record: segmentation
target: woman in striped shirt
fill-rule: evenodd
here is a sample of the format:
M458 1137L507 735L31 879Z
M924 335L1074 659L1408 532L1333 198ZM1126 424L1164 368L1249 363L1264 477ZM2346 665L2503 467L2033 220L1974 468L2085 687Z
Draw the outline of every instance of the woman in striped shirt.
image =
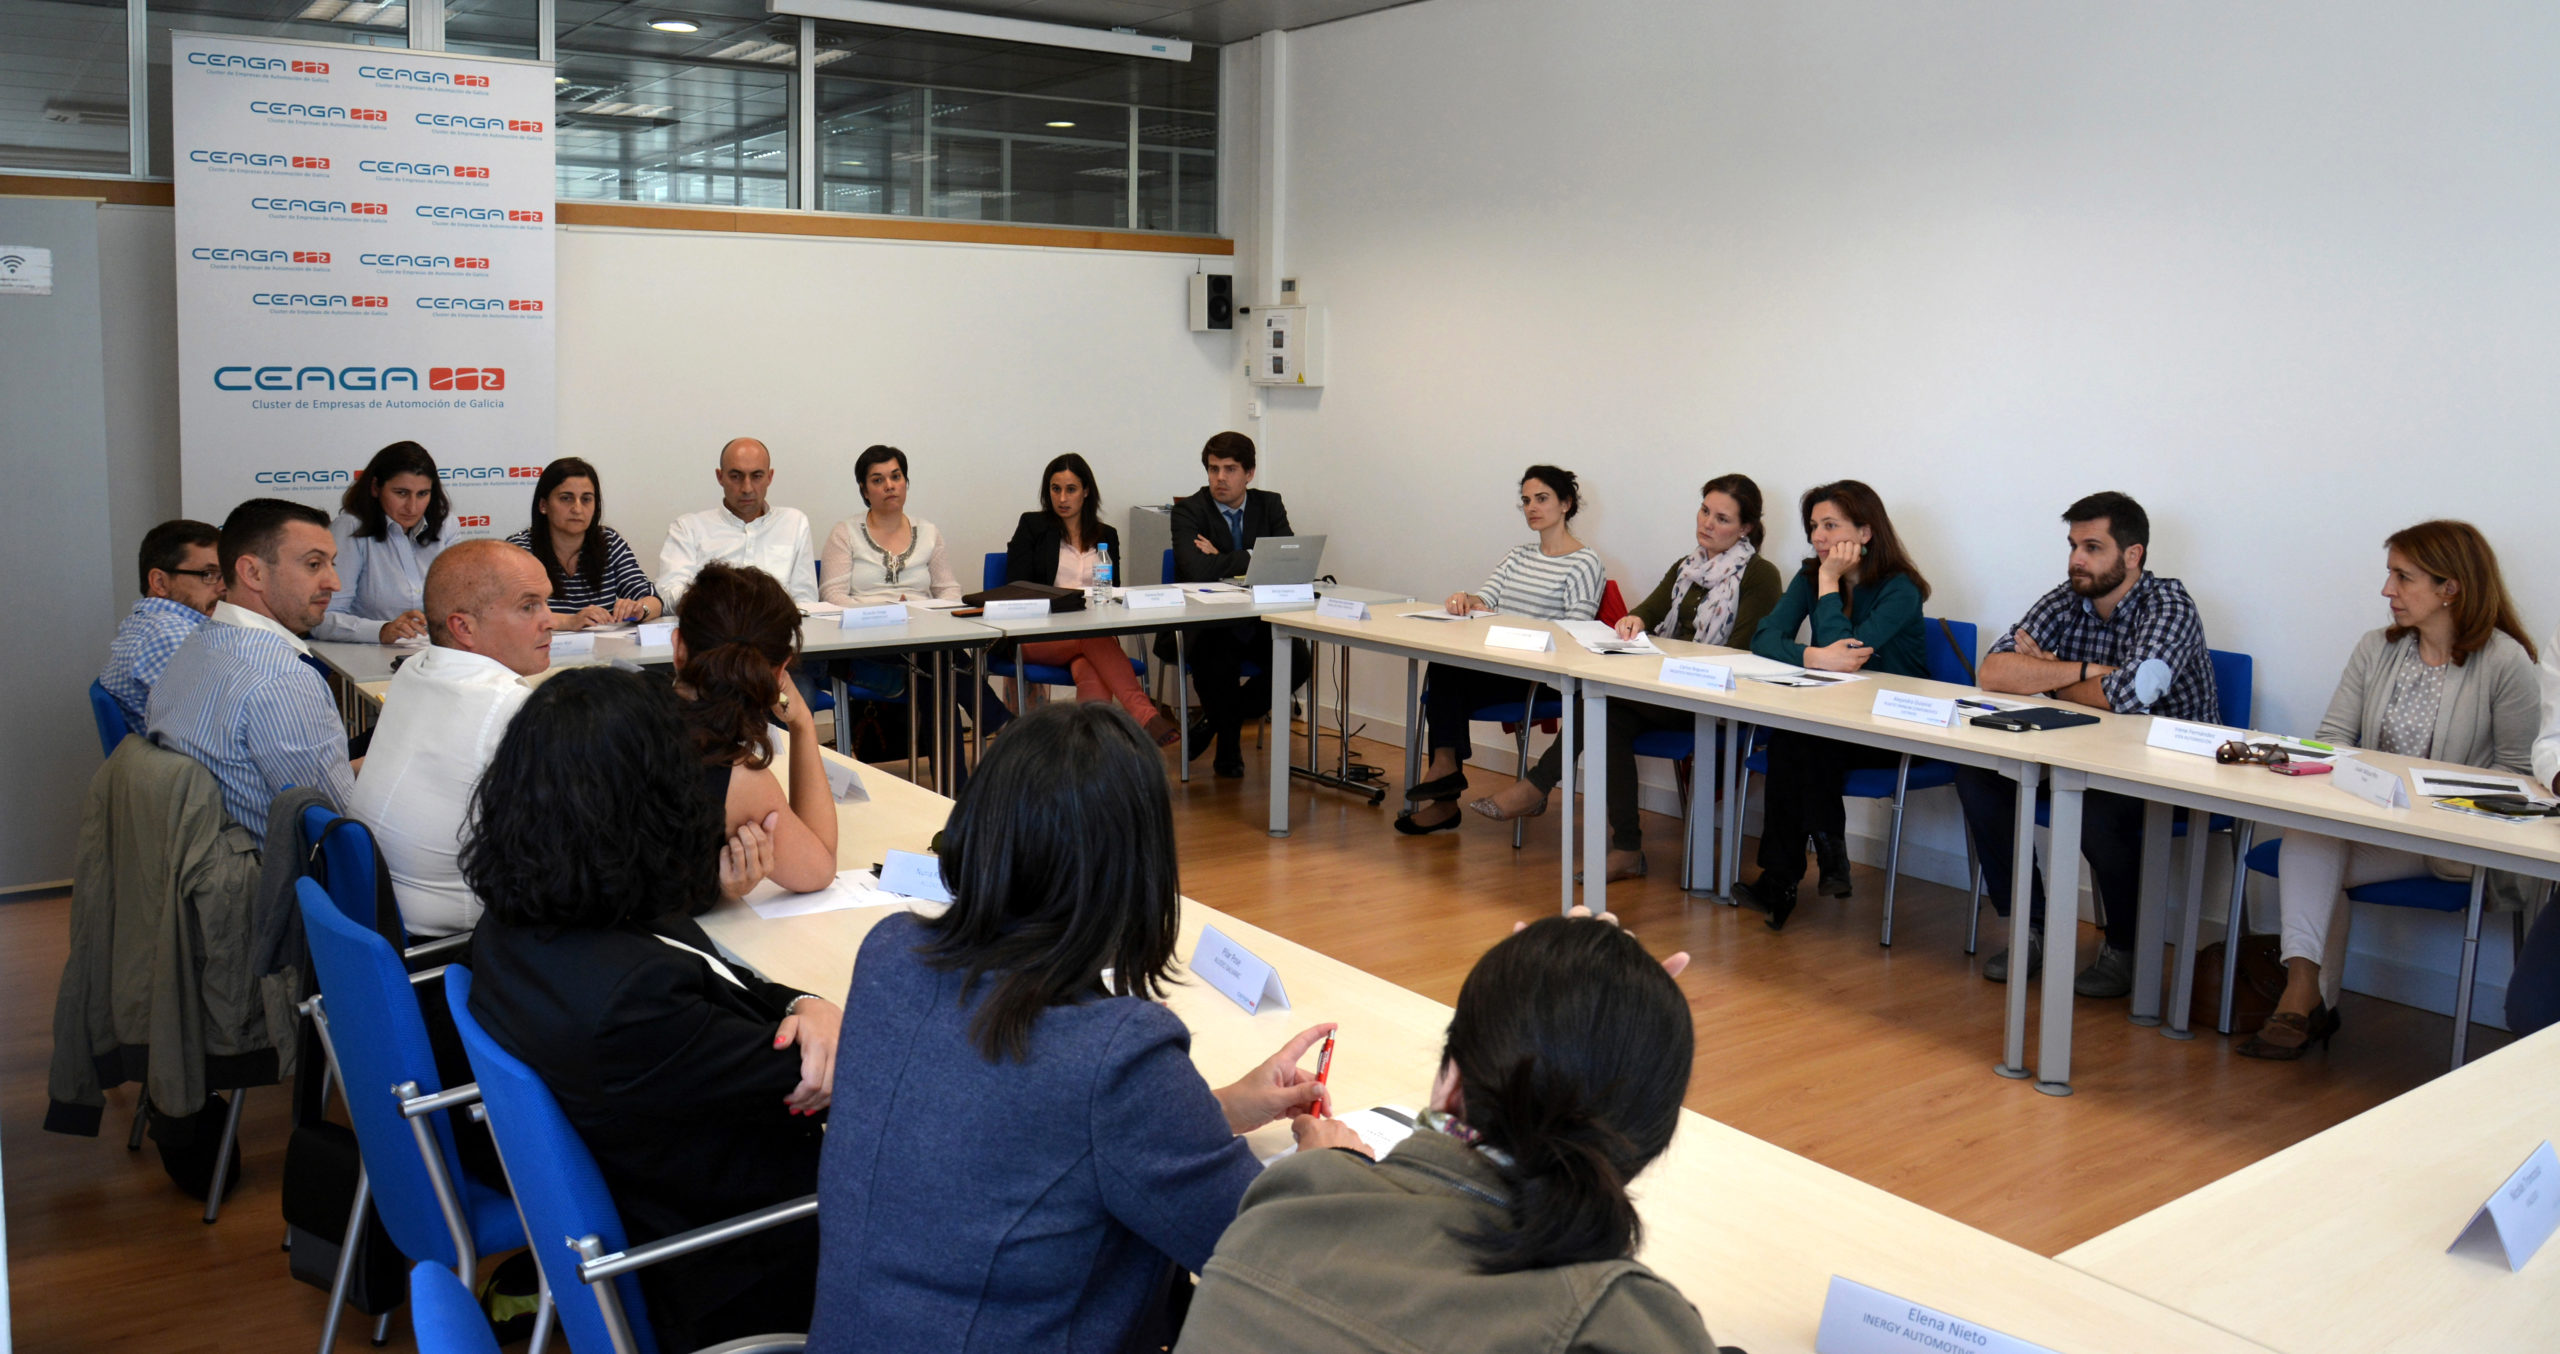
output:
M1525 522L1540 538L1509 553L1477 592L1454 593L1444 605L1454 616L1493 611L1547 620L1589 619L1595 615L1606 577L1601 558L1571 535L1568 522L1579 510L1578 480L1570 471L1544 464L1528 467L1519 483L1519 503ZM1395 820L1398 833L1420 835L1455 828L1461 818L1458 802L1467 787L1462 763L1469 757L1471 712L1485 705L1520 700L1529 691L1523 680L1452 665L1432 664L1425 702L1430 761L1424 778L1405 793L1411 806ZM1532 778L1560 776L1562 753L1560 740L1530 774ZM1551 698L1555 693L1540 685L1535 694ZM1545 812L1544 798L1528 816Z
M592 466L579 457L563 457L547 466L536 483L531 526L508 537L509 542L530 551L543 567L553 588L549 602L555 629L572 630L613 622L657 620L665 610L663 601L621 535L602 523L600 480Z

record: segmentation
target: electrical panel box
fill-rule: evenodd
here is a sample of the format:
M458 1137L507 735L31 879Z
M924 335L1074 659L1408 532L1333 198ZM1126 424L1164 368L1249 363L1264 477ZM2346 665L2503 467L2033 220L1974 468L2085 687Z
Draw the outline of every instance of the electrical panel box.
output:
M1324 312L1319 308L1304 306L1254 307L1251 345L1248 351L1249 375L1254 385L1320 387L1324 384Z

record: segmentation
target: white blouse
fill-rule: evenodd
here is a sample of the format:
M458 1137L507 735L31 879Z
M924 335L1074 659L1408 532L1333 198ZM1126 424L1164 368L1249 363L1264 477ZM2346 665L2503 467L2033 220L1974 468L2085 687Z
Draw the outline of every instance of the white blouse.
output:
M865 517L836 523L820 556L820 597L826 602L848 606L873 605L910 600L959 600L962 587L950 568L943 536L930 522L910 517L911 538L907 550L893 555L878 544L869 533Z

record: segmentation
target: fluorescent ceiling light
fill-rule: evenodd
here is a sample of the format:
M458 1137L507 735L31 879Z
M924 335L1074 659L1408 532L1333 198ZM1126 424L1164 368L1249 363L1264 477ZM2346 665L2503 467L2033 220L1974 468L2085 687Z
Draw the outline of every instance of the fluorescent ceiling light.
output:
M699 31L699 25L689 20L677 18L650 20L649 27L658 31L677 34L689 34Z
M1073 121L1059 120L1054 120L1046 123L1046 127L1063 129L1072 128L1076 125Z
M765 0L768 13L922 31L1188 62L1192 55L1192 44L1184 40L886 2L882 0Z

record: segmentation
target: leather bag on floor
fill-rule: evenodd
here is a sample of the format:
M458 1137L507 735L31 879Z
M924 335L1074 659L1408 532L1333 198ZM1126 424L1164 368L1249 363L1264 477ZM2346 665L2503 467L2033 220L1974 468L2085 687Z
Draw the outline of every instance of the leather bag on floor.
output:
M2273 934L2252 934L2242 936L2234 988L2232 1033L2236 1038L2254 1034L2273 1012L2288 980L2280 954L2279 937ZM2217 940L2201 949L2196 958L2189 1015L2190 1028L2215 1029L2219 1021L2225 946Z

